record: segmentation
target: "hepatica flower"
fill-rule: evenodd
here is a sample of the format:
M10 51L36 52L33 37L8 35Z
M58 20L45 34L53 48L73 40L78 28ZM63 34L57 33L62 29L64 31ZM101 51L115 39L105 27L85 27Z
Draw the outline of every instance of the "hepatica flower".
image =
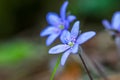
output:
M108 22L108 20L103 20L102 23L106 29L112 31L112 35L116 35L115 36L119 35L120 37L120 11L116 12L115 12L112 18L111 23Z
M58 54L62 52L64 52L61 58L61 65L64 65L67 59L70 54L71 53L76 54L77 53L79 48L78 48L80 44L82 44L94 36L96 33L92 31L86 32L79 35L80 31L79 33L79 21L76 21L74 24L72 29L71 32L70 32L66 30L63 31L63 35L61 36L61 40L63 44L60 44L54 47L49 50L49 54Z
M63 31L68 29L69 28L69 24L74 20L76 19L76 17L72 15L70 15L66 16L66 10L68 3L68 1L66 1L66 3L65 1L60 9L60 15L57 14L53 12L49 12L46 17L47 21L49 24L49 25L46 29L41 32L40 36L49 36L46 41L46 45L48 45L48 46L53 43L54 40L60 35L61 36Z

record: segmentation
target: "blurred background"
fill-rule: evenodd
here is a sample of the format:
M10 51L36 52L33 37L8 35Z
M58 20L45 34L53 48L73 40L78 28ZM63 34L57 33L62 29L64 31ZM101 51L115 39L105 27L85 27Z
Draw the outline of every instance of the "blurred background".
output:
M46 14L49 12L55 12L59 14L59 11L61 6L65 0L0 0L0 80L49 80L49 79L57 58L57 55L50 55L49 56L48 51L52 46L56 45L59 41L55 41L51 46L47 47L45 44L46 37L43 37L45 38L39 36L40 32L48 25L46 21ZM86 54L91 60L96 60L101 65L105 72L106 70L106 75L110 76L111 80L117 80L120 78L116 79L116 73L118 78L119 74L120 68L119 58L117 56L117 52L116 47L114 41L110 35L104 30L104 27L101 22L104 19L108 19L110 22L114 12L119 11L120 11L120 0L68 0L69 2L68 9L67 7L67 12L77 16L77 20L81 21L80 27L82 31L83 32L92 30L97 32L97 35L93 38L81 46L82 46ZM88 80L85 73L84 69L80 63L80 58L75 55L71 55L68 60L65 66L64 67L60 67L57 73L56 72L55 80ZM97 75L94 71L95 70L91 70L93 76L98 79L96 80L101 80L101 77ZM115 79L112 79L114 75Z

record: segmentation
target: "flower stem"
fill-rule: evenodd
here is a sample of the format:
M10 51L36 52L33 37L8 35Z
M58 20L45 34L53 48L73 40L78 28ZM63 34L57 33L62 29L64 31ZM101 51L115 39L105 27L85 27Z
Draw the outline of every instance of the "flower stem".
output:
M93 80L92 76L89 71L83 58L82 57L81 53L79 53L79 56L81 60L86 71L88 75L90 80Z
M55 75L55 73L56 73L60 63L61 57L63 55L59 55L56 63L53 70L52 74L50 78L50 80L53 80Z

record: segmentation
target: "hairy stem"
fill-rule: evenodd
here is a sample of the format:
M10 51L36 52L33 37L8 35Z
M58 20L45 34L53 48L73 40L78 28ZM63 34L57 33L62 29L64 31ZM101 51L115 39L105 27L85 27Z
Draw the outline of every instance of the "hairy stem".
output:
M79 56L81 60L86 71L90 80L93 80L92 75L90 73L84 60L82 57L81 53L79 53ZM81 51L81 48L80 49Z
M82 53L84 53L81 47L80 48L81 52L80 50L82 56L83 55L84 55L84 58L88 61L86 62L90 64L88 65L93 64L89 67L91 67L95 68L95 72L97 69L98 74L105 80L109 80L106 74L105 73L104 69L101 64L100 66L100 62L99 64L95 59L91 60L93 59L89 59L89 57L85 54ZM92 67L92 65L93 65L93 66Z

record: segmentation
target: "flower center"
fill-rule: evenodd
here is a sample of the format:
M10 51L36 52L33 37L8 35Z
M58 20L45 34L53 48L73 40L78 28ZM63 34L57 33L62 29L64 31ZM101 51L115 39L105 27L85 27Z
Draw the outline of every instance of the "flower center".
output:
M74 42L70 42L67 44L71 47L75 46L74 45Z
M60 24L62 25L59 25L59 27L62 31L64 29L64 25Z

